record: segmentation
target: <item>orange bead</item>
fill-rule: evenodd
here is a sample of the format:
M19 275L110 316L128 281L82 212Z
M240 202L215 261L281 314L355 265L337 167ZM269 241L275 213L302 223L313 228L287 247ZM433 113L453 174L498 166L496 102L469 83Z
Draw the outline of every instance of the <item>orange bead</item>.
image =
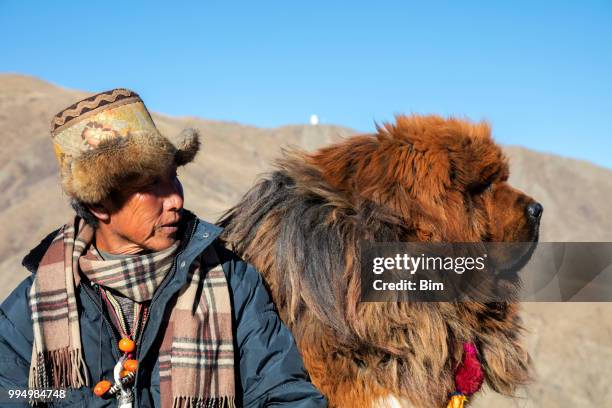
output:
M138 365L138 361L134 359L129 359L125 361L123 365L123 369L128 371L131 372L135 372L137 369Z
M130 374L131 371L126 370L122 370L120 373L120 378L124 378L125 377L129 374Z
M100 397L104 395L111 387L112 385L110 381L106 380L101 380L95 386L93 391L95 395Z
M135 342L132 340L128 338L122 338L119 342L119 349L124 352L127 353L134 351L135 347Z

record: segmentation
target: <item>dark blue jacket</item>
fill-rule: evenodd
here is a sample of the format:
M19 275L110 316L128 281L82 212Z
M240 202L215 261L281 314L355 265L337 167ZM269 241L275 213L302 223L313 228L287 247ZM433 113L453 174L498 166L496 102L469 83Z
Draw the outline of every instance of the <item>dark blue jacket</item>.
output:
M228 281L233 310L236 365L237 406L252 407L295 407L306 408L327 406L326 400L309 381L292 335L279 318L257 271L221 245L217 238L222 229L200 220L190 214L181 247L172 269L152 299L150 319L143 334L137 357L140 363L135 385L135 408L159 407L159 372L158 353L163 333L160 329L164 324L169 302L186 282L189 266L210 244L215 246ZM0 314L0 389L27 388L33 338L31 316L27 298L37 267L56 231L40 243L24 260L24 265L33 273L17 287L1 305ZM82 283L76 290L79 307L79 318L82 343L91 386L69 391L68 397L54 407L116 407L116 399L105 400L94 395L91 390L99 379L111 379L114 365L120 356L110 324L104 316L102 306L96 293L89 285ZM7 405L5 394L0 396L0 407L17 405Z

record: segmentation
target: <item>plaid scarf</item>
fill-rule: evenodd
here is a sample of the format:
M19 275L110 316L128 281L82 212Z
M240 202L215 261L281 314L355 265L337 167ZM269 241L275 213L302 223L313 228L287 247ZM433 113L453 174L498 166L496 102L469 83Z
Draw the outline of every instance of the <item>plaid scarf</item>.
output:
M30 293L34 338L29 380L29 389L54 388L78 388L89 385L88 372L83 357L75 289L80 283L79 269L93 282L114 289L138 302L150 299L157 288L172 266L178 244L161 252L117 260L102 260L91 244L95 231L77 217L74 223L65 225L54 239L40 262ZM159 354L161 399L163 408L222 407L234 407L234 362L231 308L227 281L214 249L211 245L191 266L187 282L181 290L171 311Z
M160 252L120 259L104 260L94 246L90 245L88 251L78 259L80 269L90 281L104 287L113 289L128 298L136 302L141 302L150 300L172 266L175 254L180 242L176 241L174 245ZM75 244L75 251L79 250Z

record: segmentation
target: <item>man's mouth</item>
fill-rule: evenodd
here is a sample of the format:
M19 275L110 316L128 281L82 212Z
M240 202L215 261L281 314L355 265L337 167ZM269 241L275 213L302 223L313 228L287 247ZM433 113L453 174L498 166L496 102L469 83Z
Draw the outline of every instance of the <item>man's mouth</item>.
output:
M169 234L171 234L177 232L179 228L180 219L170 223L163 224L159 227L157 229L164 233Z

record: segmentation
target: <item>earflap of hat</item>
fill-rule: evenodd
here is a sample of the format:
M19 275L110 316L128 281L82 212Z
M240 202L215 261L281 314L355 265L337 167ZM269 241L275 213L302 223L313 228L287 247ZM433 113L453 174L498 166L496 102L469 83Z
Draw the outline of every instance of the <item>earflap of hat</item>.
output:
M192 161L198 152L201 144L200 141L200 135L198 130L191 128L186 128L177 136L171 140L176 149L175 162L177 166L182 166Z
M66 193L85 203L93 204L98 203L109 196L113 190L121 190L121 183L131 176L153 176L164 173L174 161L175 155L179 153L170 141L158 134L152 135L148 132L135 132L126 137L103 140L96 149L84 152L79 157L75 158L62 169L62 184Z

